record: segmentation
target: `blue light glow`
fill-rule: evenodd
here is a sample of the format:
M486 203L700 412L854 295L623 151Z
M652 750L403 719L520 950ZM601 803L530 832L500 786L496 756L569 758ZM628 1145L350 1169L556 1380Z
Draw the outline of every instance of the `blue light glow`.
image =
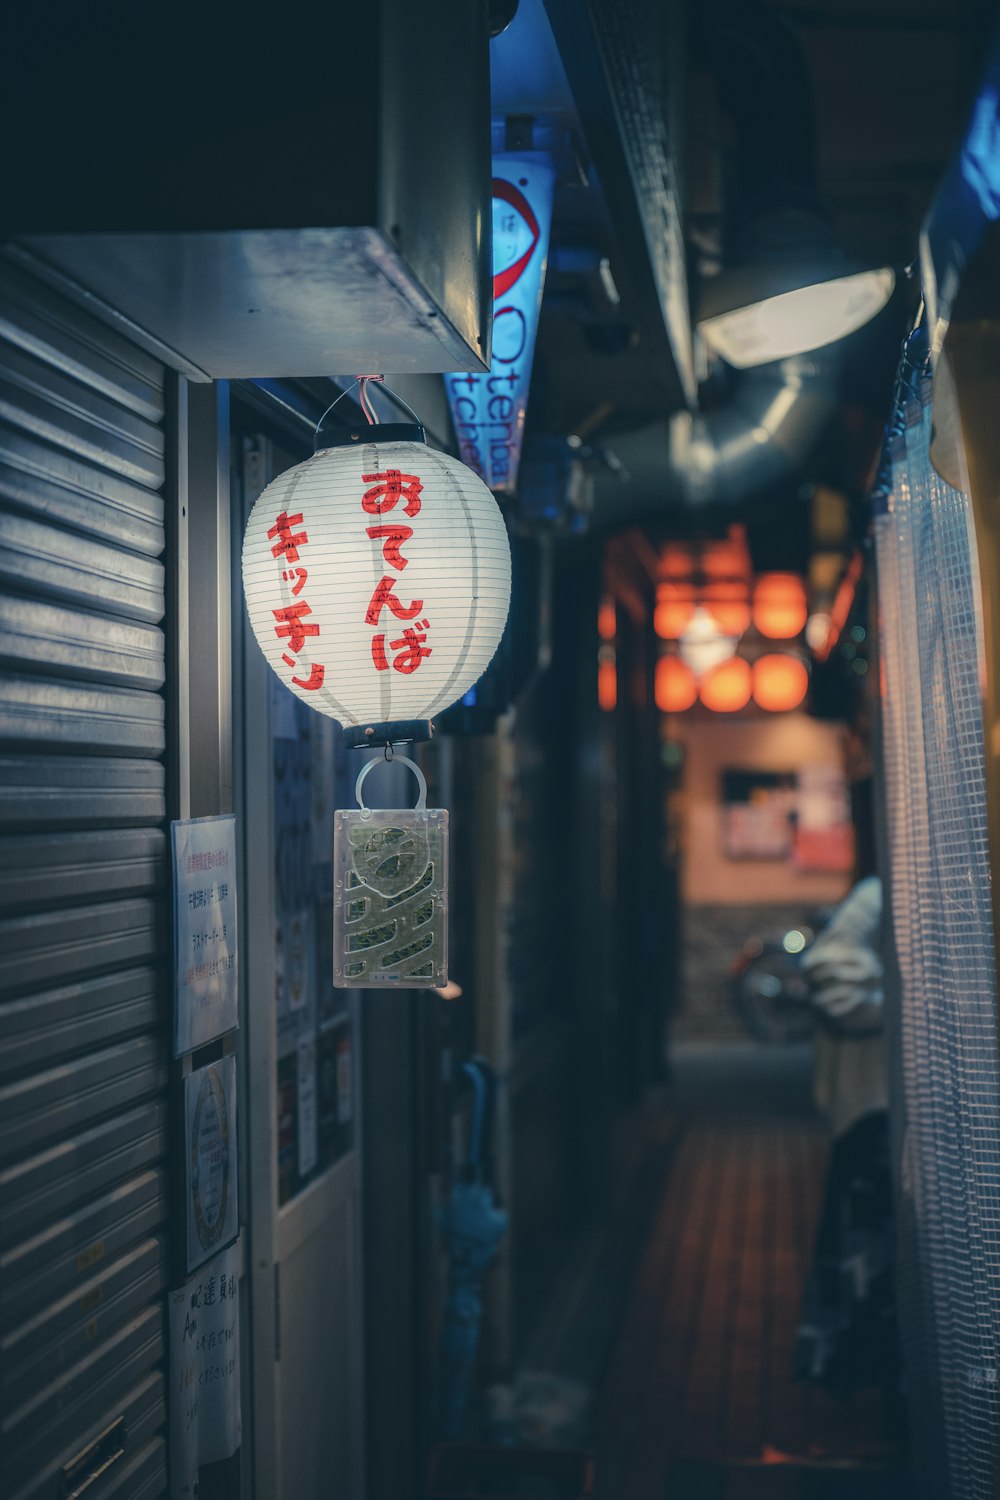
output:
M961 154L961 171L964 178L975 193L984 215L992 221L1000 217L1000 102L996 86L985 87L975 105L971 126Z

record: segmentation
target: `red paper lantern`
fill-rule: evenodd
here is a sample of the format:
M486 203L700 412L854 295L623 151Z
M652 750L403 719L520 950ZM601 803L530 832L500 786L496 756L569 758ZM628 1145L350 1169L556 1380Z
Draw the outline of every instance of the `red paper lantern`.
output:
M617 666L612 650L609 657L599 661L598 670L598 701L600 709L606 712L612 712L617 706Z
M613 642L617 632L617 622L616 605L612 598L606 597L600 601L598 612L598 635L602 641Z
M748 587L744 582L713 581L707 585L703 597L704 603L721 631L732 638L742 636L749 627L751 622Z
M786 712L799 707L805 698L808 687L808 673L805 665L798 657L788 653L773 653L758 659L753 668L753 698L759 707L771 712Z
M654 629L657 636L665 640L675 640L680 637L689 623L695 611L695 601L691 586L666 583L658 586L654 617Z
M708 601L706 606L722 632L730 637L739 637L748 629L751 619L750 606L745 602L735 601Z
M789 639L798 635L804 628L808 614L805 590L802 579L797 574L773 572L761 575L758 579L754 591L753 615L754 623L761 634L771 639Z
M741 657L733 657L709 672L701 682L699 696L703 705L714 712L721 713L737 712L746 706L751 697L752 675L749 663Z
M698 696L697 682L691 669L680 658L673 656L663 656L657 661L655 677L655 699L657 708L663 713L674 713L683 712L692 707Z

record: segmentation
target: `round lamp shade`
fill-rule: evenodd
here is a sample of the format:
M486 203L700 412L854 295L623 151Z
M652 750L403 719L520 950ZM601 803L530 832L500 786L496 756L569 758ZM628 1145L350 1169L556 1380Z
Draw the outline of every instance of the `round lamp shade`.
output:
M797 708L805 698L808 687L808 671L803 662L797 657L789 653L772 653L758 659L753 668L753 695L755 703L761 708L773 712L786 712Z
M754 623L761 634L772 639L789 639L800 634L806 623L808 610L803 580L796 573L775 573L761 574L754 589L753 612Z
M697 682L690 667L676 656L661 656L655 665L655 699L657 708L664 713L684 712L693 706L698 696Z
M742 657L734 657L711 670L702 680L699 694L702 705L717 713L737 712L746 706L750 699L752 687L752 675L749 663Z
M709 602L706 606L721 632L730 637L737 638L746 632L750 624L751 617L750 606L745 603L721 601Z
M721 631L729 637L739 637L747 631L751 622L751 612L746 583L731 584L717 581L707 588L704 595L704 603Z
M309 460L279 475L260 495L248 521L243 550L243 582L250 624L269 664L287 687L310 706L348 726L426 720L464 695L485 670L497 649L508 614L511 582L510 548L501 512L487 486L465 465L416 441L381 439L375 426L355 445L321 449Z
M598 670L598 701L600 709L605 712L613 712L617 705L617 666L613 651L607 658L599 661Z
M658 586L654 615L654 631L660 639L672 640L680 637L688 626L695 612L695 598L689 587L668 584Z

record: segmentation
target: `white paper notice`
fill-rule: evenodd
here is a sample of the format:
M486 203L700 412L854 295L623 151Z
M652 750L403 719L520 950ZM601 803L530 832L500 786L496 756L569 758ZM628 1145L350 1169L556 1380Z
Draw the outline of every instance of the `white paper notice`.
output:
M185 1078L185 1138L187 1173L187 1268L189 1272L237 1235L238 1226L237 1199L237 1170L236 1061L230 1054Z
M317 1162L318 1146L316 1074L316 1044L315 1033L307 1033L299 1037L297 1048L297 1070L296 1074L297 1098L298 1172L303 1179L313 1170Z
M801 767L798 773L798 827L824 831L850 822L850 798L845 774L841 766L820 764Z
M171 823L175 922L175 966L174 1057L178 1057L238 1026L237 991L238 970L236 884L235 817L221 816Z
M232 1457L241 1444L239 1314L239 1245L234 1245L211 1260L199 1274L170 1296L170 1330L171 1430L170 1459L172 1500L197 1500L199 1466Z

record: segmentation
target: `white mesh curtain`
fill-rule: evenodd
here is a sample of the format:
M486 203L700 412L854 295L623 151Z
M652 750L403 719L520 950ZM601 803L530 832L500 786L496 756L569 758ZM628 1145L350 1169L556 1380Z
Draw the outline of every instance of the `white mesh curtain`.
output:
M968 500L941 480L930 464L930 375L906 366L900 417L892 442L891 482L876 522L882 682L883 750L889 862L888 899L897 971L887 990L887 1017L898 1188L900 1314L916 1483L926 1500L993 1500L1000 1493L998 1459L1000 1332L1000 1080L980 684L981 636Z

